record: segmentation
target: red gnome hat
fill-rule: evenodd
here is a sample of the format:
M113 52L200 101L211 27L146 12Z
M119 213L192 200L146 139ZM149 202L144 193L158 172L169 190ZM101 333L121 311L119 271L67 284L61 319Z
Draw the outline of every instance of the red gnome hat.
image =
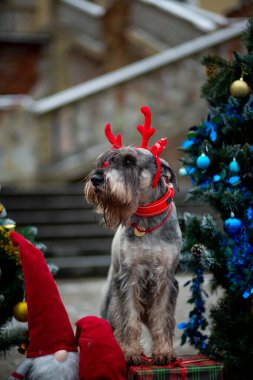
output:
M107 321L97 317L84 317L76 323L77 327L76 338L80 348L79 359L79 380L126 380L126 364L123 353L114 336L111 328Z
M22 236L16 232L11 232L10 236L14 245L19 247L20 258L24 276L26 294L26 298L28 306L28 322L29 336L30 340L27 353L27 357L32 358L52 354L59 350L65 350L71 352L76 352L77 350L73 331L66 311L54 280L48 268L47 264L41 251L28 241Z

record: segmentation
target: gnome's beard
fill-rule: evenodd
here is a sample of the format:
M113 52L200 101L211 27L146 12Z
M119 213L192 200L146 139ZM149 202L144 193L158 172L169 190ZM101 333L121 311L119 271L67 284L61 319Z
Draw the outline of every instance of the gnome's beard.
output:
M79 380L78 371L78 353L74 352L68 352L67 357L65 361L59 362L56 360L54 355L47 355L33 359L33 364L31 369L28 374L27 380L71 380Z

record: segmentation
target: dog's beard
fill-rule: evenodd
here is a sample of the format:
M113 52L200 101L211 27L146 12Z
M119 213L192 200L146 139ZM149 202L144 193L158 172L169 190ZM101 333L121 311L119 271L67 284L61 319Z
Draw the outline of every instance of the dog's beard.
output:
M114 180L109 175L105 183L99 188L94 188L90 180L88 180L85 186L85 196L87 201L91 204L96 207L96 212L103 215L105 223L109 228L117 228L120 224L125 225L128 223L130 217L136 210L138 206L138 193L137 186L134 186L133 181L131 184L123 182L118 182Z

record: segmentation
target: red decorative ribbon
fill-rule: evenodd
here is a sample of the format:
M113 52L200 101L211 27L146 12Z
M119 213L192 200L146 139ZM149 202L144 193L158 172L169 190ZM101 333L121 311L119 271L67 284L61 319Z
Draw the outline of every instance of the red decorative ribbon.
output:
M166 366L166 368L173 368L180 367L181 369L182 376L182 380L187 380L187 374L185 366L187 364L194 364L198 362L202 362L206 360L202 358L200 359L187 360L183 361L182 359L179 359L173 362Z
M181 359L181 358L174 361L167 365L163 366L156 366L159 368L166 368L170 369L179 368L181 369L182 379L183 380L187 380L187 374L186 370L185 365L192 364L194 364L198 362L202 362L206 360L207 359L199 358L201 359L185 360ZM152 358L148 358L145 354L142 354L142 362L149 366L155 365L153 364L153 360Z
M187 364L193 363L197 360L189 361L187 361L183 362L182 359L178 359L173 362L167 365L160 367L162 366L156 366L160 368L165 368L170 369L179 368L181 369L182 379L183 380L187 380L186 373L186 369L184 366L184 364L188 363ZM153 364L153 360L152 358L148 358L145 354L142 354L142 361L150 365L150 366L155 364Z
M22 380L24 379L24 376L20 374L16 373L18 372L13 372L11 376L17 379Z
M186 372L186 368L184 366L185 362L182 361L182 359L179 359L175 361L166 366L167 368L171 368L171 369L179 367L181 368L182 380L187 380ZM187 364L189 362L188 360Z
M146 217L151 217L159 215L168 210L172 201L173 201L174 195L174 189L172 188L167 184L166 183L167 189L166 193L163 197L156 201L145 205L143 206L139 206L134 214L135 216Z

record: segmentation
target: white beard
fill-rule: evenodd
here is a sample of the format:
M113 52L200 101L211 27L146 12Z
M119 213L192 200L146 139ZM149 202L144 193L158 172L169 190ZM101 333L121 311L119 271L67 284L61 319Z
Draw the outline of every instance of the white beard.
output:
M33 359L33 364L27 376L27 380L79 380L78 369L79 363L78 352L68 352L67 357L65 361L59 362L55 359L54 354L50 355L47 355Z

